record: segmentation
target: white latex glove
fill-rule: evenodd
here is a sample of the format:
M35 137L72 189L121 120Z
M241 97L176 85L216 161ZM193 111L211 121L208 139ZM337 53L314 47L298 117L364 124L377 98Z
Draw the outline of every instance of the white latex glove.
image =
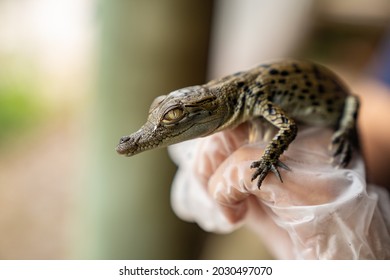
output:
M250 169L250 164L260 158L268 141L264 141L264 126L244 124L237 128L175 145L169 148L171 156L179 168L172 186L172 206L177 215L187 221L196 222L206 231L227 233L243 225L251 227L266 244L275 257L282 259L381 259L390 258L390 201L388 192L378 187L366 185L363 161L358 153L354 153L352 161L346 169L338 169L332 166L328 146L333 131L321 128L300 128L297 137L280 159L292 170L288 171L279 168L284 183L280 182L273 173L269 173L263 182L260 191L250 178L255 169Z

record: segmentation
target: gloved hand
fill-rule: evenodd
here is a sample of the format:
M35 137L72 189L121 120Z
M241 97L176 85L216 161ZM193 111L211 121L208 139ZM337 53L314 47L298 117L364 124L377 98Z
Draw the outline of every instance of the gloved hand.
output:
M354 153L351 163L344 169L338 169L331 164L331 158L328 147L333 131L324 128L300 127L297 137L280 158L292 171L279 169L284 182L282 184L272 172L268 174L259 190L255 182L250 180L254 169L250 169L250 164L260 158L272 132L268 126L254 122L243 124L232 130L228 130L203 138L196 139L169 147L171 157L179 167L172 188L172 206L177 215L187 221L197 222L205 231L220 232L230 232L243 225L251 227L265 243L276 258L285 259L379 259L390 258L390 203L389 194L382 188L366 185L363 159L358 152Z

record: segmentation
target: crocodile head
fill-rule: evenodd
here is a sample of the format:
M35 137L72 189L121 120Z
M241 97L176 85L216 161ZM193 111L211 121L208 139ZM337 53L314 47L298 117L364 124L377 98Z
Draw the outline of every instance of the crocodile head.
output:
M226 115L226 108L219 105L217 97L204 87L198 86L194 86L178 90L166 95L157 97L153 102L150 108L147 122L136 132L130 135L121 138L116 150L120 154L131 156L147 150L164 147L184 141L208 135L214 132L224 122Z

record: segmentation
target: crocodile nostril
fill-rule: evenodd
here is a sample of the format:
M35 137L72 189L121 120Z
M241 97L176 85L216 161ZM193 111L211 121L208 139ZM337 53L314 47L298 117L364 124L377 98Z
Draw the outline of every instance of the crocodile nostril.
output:
M121 137L120 140L120 144L122 144L129 141L130 139L130 137L128 136L123 136L125 137Z

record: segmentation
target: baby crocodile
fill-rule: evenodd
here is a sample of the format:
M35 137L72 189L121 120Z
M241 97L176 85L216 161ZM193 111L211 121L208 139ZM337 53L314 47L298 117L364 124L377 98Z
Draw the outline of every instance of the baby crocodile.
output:
M187 87L156 98L151 105L147 122L135 133L121 138L116 150L120 154L131 156L147 150L163 147L190 139L207 136L213 133L227 129L257 117L264 118L279 130L266 147L260 160L253 162L250 167L255 169L252 177L252 181L258 178L257 184L259 188L270 170L282 181L278 168L290 169L279 160L280 155L286 150L297 134L297 123L302 123L310 125L331 127L335 129L329 148L338 167L346 167L351 158L352 147L356 140L356 126L359 103L358 98L350 93L348 89L338 77L328 69L320 65L305 61L285 60L279 62L264 64L245 72L240 72L215 80L203 85Z

